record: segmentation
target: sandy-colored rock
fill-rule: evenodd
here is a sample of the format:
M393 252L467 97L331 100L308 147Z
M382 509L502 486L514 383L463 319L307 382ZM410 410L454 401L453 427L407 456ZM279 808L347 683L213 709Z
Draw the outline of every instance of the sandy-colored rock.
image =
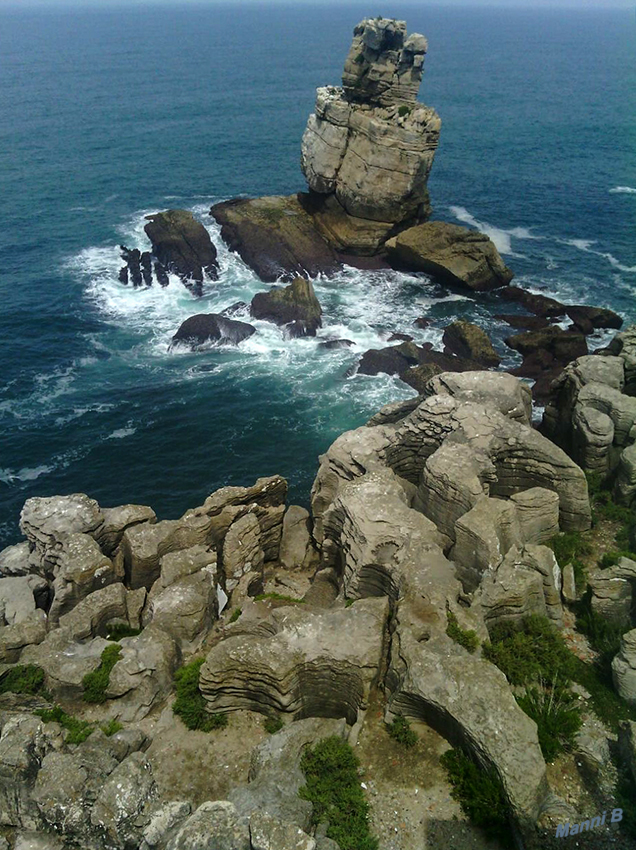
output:
M612 675L615 689L620 696L629 703L636 705L636 628L623 635L619 652L612 662Z
M551 540L559 531L559 498L557 493L543 487L535 487L511 495L510 500L516 506L522 541L526 543L539 544Z
M49 619L54 625L62 615L70 611L83 599L91 593L115 582L120 581L123 577L116 564L101 552L99 546L91 535L79 533L67 534L59 545L57 553L57 571L53 584L54 598L49 611Z
M474 361L485 367L498 366L501 359L494 349L488 334L479 326L464 320L456 320L444 329L443 340L445 350L457 356Z
M158 519L153 509L147 506L128 504L111 508L102 508L103 522L94 534L95 538L103 552L110 557L118 547L124 532L128 528L145 522L154 523Z

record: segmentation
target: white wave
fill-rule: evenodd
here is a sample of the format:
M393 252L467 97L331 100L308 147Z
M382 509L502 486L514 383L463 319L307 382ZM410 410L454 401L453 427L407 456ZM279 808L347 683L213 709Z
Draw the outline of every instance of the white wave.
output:
M490 237L495 246L500 253L519 258L524 256L515 252L512 248L512 238L524 240L538 240L544 237L536 236L528 229L523 227L517 227L509 229L504 229L477 219L465 208L460 206L451 206L450 211L455 218L475 228Z
M106 439L123 439L136 433L137 428L129 425L129 426L119 429L114 430L113 432L106 437Z
M610 265L619 271L626 273L636 273L636 266L626 266L610 253L596 250L591 247L597 244L597 240L573 239L556 239L559 243L570 245L584 252L593 254L602 258L608 261Z
M625 186L619 186L609 190L609 194L636 194L636 188Z
M46 465L42 465L35 467L26 467L18 471L13 471L9 469L0 469L0 481L8 484L12 484L18 482L34 481L42 475L48 474L53 471L54 467Z

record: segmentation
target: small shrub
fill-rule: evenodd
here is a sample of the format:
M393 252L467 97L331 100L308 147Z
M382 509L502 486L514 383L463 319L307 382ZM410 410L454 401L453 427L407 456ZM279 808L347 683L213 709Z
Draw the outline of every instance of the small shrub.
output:
M537 725L539 743L545 760L551 763L561 752L569 752L574 748L576 734L582 725L580 710L576 705L574 696L569 690L558 686L555 679L549 687L527 687L525 695L517 697L517 702L523 710Z
M230 623L234 623L238 620L242 613L242 608L238 607L233 610L233 611L231 616L229 620Z
M457 643L467 649L470 653L474 653L479 645L479 639L477 633L473 630L465 630L460 627L456 617L451 611L447 611L447 625L446 634Z
M173 713L180 717L185 726L191 730L198 730L206 732L226 727L228 723L228 715L223 713L211 714L206 711L206 702L199 689L199 675L204 659L196 659L178 670L175 675L176 700L173 704Z
M33 712L42 719L44 723L55 722L61 725L68 733L66 737L67 744L79 744L86 740L94 730L94 726L90 722L82 720L66 713L61 707L56 705L51 709L44 709Z
M501 782L494 768L485 770L460 750L450 750L443 754L440 760L447 773L452 790L451 795L460 805L463 811L475 825L484 830L488 837L499 839L505 847L511 846L511 835L509 823L508 807Z
M122 639L128 637L133 637L138 635L141 633L141 629L137 629L124 624L117 624L108 628L106 635L107 640L117 642Z
M359 762L349 744L334 736L318 742L313 748L307 748L301 759L301 767L307 783L299 790L299 796L313 803L312 824L316 826L323 821L328 821L327 836L337 842L342 850L378 850L378 840L371 835L368 818L368 805L361 788L358 774Z
M397 715L394 719L391 724L385 724L387 731L391 737L407 748L412 748L416 744L418 739L416 734L410 727L408 720L401 715Z
M620 698L613 688L610 662L586 663L575 657L574 664L573 679L587 690L590 694L589 704L599 718L617 734L621 720L631 720L636 721L636 706L632 706Z
M400 117L404 117L410 114L412 110L408 105L403 104L399 106L398 110L398 114Z
M123 729L123 725L118 721L112 718L111 720L101 726L101 729L106 736L109 737L115 734Z
M292 603L304 604L305 600L277 593L278 592L271 592L259 594L254 597L256 601L272 600L277 601L282 601Z
M114 643L106 647L101 654L101 661L99 667L94 671L83 677L83 700L86 702L99 704L106 701L106 690L108 686L111 671L119 659L122 650L119 644Z
M492 629L490 642L484 643L484 656L502 670L512 685L532 684L541 680L552 681L557 677L566 684L571 678L574 657L567 647L563 638L546 617L532 615L524 620L521 631L512 624L507 622L498 624Z
M273 717L267 717L264 722L264 727L266 732L270 734L275 734L283 728L284 724L282 718L278 716Z
M0 679L0 694L7 693L35 695L42 691L44 683L44 671L39 667L35 665L16 665L8 670Z

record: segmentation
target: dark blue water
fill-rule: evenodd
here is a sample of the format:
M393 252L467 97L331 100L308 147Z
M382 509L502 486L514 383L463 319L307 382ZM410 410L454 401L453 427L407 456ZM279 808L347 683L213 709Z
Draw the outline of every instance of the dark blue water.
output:
M359 425L382 403L411 393L393 378L342 377L364 348L383 345L387 331L410 330L414 317L428 313L440 322L463 314L483 323L499 338L506 330L491 321L487 300L460 299L408 275L344 272L337 280L316 284L326 315L324 335L346 336L357 342L354 351L319 352L312 340L284 341L277 329L263 326L242 351L168 355L167 340L187 315L218 309L263 287L235 256L221 250L222 276L198 303L175 281L168 289L134 293L116 284L118 243L143 245L143 215L171 206L193 209L219 238L206 212L213 201L235 195L289 193L304 187L299 167L299 142L318 85L338 82L354 24L366 14L396 15L430 38L421 99L435 107L443 118L442 140L429 184L437 217L480 226L492 235L523 286L540 287L562 299L606 305L636 319L636 31L633 13L467 10L386 3L382 8L342 4L331 7L151 8L110 11L2 12L0 27L0 546L15 541L20 506L30 496L85 490L106 505L133 501L152 504L162 516L176 516L226 482L244 483L277 471L289 478L293 500L306 502L319 455L341 430ZM415 336L436 341L441 331L434 329Z

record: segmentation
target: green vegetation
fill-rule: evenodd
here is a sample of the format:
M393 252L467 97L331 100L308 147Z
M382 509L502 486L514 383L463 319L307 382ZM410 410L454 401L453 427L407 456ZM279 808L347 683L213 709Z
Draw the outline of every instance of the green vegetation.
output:
M123 729L123 725L115 719L112 719L105 724L100 727L104 734L109 737L115 734Z
M186 727L191 730L198 730L206 732L226 727L228 723L228 715L223 713L211 714L206 711L206 702L199 689L199 675L204 659L197 659L180 668L175 675L176 698L173 707L173 713L179 716Z
M611 675L611 668L609 664L590 664L574 658L573 679L590 693L589 703L596 714L613 732L618 732L619 725L622 720L630 719L636 721L636 707L630 705L620 698L614 690Z
M86 702L99 704L106 701L106 690L108 686L111 672L113 668L119 659L122 649L119 644L114 643L106 647L101 654L101 661L99 667L94 671L84 676L82 683L84 688L83 699Z
M282 718L279 716L275 716L273 717L267 717L264 722L264 727L266 732L270 734L275 734L283 728L284 724Z
M479 639L477 633L473 630L465 630L460 627L456 617L450 610L447 610L447 623L446 634L457 643L465 648L471 653L475 652L479 645Z
M570 752L574 747L576 735L582 723L579 709L576 704L576 698L569 689L556 686L556 682L550 687L527 687L525 695L518 697L517 702L526 714L537 723L539 743L545 760L551 762L562 752Z
M107 629L106 638L107 640L117 642L123 638L136 636L141 633L141 629L133 628L125 624L116 624L111 626Z
M238 607L233 610L233 611L231 616L229 620L230 623L234 623L238 620L242 613L242 608Z
M387 731L391 737L404 746L411 749L416 744L418 739L416 734L410 727L408 720L401 715L397 715L394 719L391 724L385 724Z
M610 662L619 650L622 635L632 627L628 625L620 625L594 612L591 605L591 592L589 589L576 608L576 626L579 631L586 635L591 647L601 655L601 664Z
M16 665L8 670L0 679L0 694L9 693L35 695L42 691L44 683L44 671L39 667L35 665Z
M512 685L534 684L541 681L551 682L557 678L564 682L571 679L574 657L567 647L561 635L545 617L534 615L524 619L521 630L508 622L498 624L491 630L491 642L483 643L484 656L502 670Z
M311 801L313 805L312 822L314 826L323 821L328 821L327 836L337 842L342 850L378 850L378 840L371 835L368 819L368 805L361 788L358 774L359 762L351 747L336 736L332 736L305 750L301 760L301 766L307 782L298 792L301 798Z
M67 744L79 744L86 740L94 730L94 726L90 722L82 720L66 713L61 707L56 705L51 709L43 709L35 711L35 714L41 718L45 723L52 722L59 723L68 733L66 737Z
M603 555L599 562L602 569L615 565L621 556L636 560L636 513L627 507L616 504L612 499L611 490L611 479L604 480L598 474L587 474L588 490L592 506L593 522L596 526L599 519L618 524L619 527L615 535L616 549Z
M577 532L566 532L555 536L547 544L553 551L561 569L571 563L573 568L576 587L579 591L584 589L586 582L586 568L582 559L591 554L592 550L591 544Z
M617 784L615 790L615 794L616 806L623 809L623 819L621 822L621 831L633 839L636 839L636 784L630 770L627 766L622 766L620 770Z
M272 600L293 603L304 604L305 600L277 593L278 592L271 592L259 594L254 597L256 601Z
M448 750L440 760L447 773L449 781L452 787L451 796L458 801L463 811L475 825L483 829L488 837L498 839L506 847L511 847L511 832L509 824L508 808L501 781L493 768L487 770L478 765L461 750Z
M398 110L398 114L400 117L404 117L410 114L412 110L412 108L407 105L403 104L399 106Z

